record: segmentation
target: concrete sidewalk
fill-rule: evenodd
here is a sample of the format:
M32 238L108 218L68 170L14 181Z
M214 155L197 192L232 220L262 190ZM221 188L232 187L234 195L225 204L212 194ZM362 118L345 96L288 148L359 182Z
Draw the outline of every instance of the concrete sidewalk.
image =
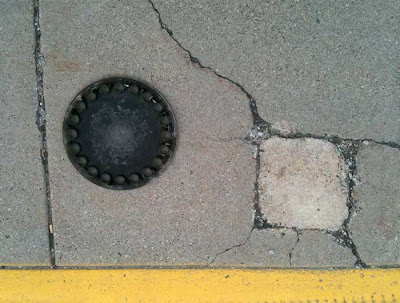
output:
M0 183L0 266L95 266L175 266L346 267L399 265L400 173L400 118L399 29L400 11L396 1L368 1L361 3L314 1L301 2L263 1L240 2L230 1L112 1L36 0L32 2L1 2L1 100L0 145L2 153ZM178 144L172 162L163 174L143 187L126 191L114 191L100 187L83 178L70 162L64 148L62 130L65 113L70 103L83 88L96 81L112 76L123 76L142 80L159 90L172 106L178 124Z

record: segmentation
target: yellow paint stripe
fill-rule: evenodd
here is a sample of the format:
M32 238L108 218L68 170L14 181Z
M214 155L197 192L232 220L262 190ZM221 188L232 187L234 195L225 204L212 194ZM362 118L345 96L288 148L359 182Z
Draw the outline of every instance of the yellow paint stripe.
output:
M255 302L321 302L348 302L379 302L392 303L400 301L400 269L335 270L276 270L234 269L82 269L74 270L0 270L0 302L72 302L147 302L156 303L183 302L187 303L196 302Z

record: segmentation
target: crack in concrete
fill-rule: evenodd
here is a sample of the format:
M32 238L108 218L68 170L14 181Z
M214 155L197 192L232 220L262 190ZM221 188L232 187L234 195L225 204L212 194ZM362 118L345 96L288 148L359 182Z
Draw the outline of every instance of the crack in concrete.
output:
M55 268L55 257L54 240L53 225L51 201L49 171L48 159L46 121L46 111L43 84L43 72L44 58L41 45L41 34L39 0L33 0L33 23L35 35L35 47L34 51L36 75L36 87L38 103L36 114L36 124L41 135L41 146L40 155L44 172L44 177L46 193L46 199L48 222L49 241L50 261L51 267Z
M235 248L237 248L243 246L247 244L250 238L255 227L252 227L252 228L249 234L243 243L237 244L230 247L221 252L216 254L214 258L206 265L209 266L214 263L219 256Z
M272 123L268 122L261 118L258 112L256 101L254 97L244 88L244 86L228 77L221 74L211 67L203 64L200 59L194 56L190 50L184 47L181 43L174 35L172 31L163 20L160 12L156 7L152 0L148 0L157 16L161 29L165 30L174 42L183 50L187 53L191 62L197 65L202 69L206 69L210 71L219 78L226 80L237 87L245 94L249 101L250 108L253 118L253 126L247 135L245 139L250 142L257 144L260 142L260 139L267 139L273 136L290 139L293 138L312 138L331 141L336 139L345 140L349 140L357 142L362 142L364 141L381 145L392 147L400 150L400 144L395 142L388 141L388 142L365 138L366 139L360 139L342 138L338 136L326 134L316 135L298 132L287 134L281 131L272 128Z
M353 192L356 185L357 175L357 166L356 157L359 150L361 144L360 142L346 141L342 141L341 144L336 145L341 154L344 159L345 163L347 167L347 172L345 180L347 184L348 188L348 195L347 199L348 215L344 221L341 228L337 231L333 232L326 232L335 237L338 243L350 249L357 260L355 264L356 267L364 268L366 267L366 263L362 261L362 260L355 244L351 237L351 233L349 228L349 224L352 217L356 209L357 202L354 198Z
M280 132L275 130L271 130L270 135L271 137L275 136L280 138L289 139L306 138L310 138L322 140L327 141L336 144L343 142L351 142L354 144L360 145L363 143L372 143L386 146L400 150L400 144L393 142L378 141L376 140L366 138L362 139L343 138L339 136L335 135L326 134L316 135L308 133L302 133L298 132L290 134L283 134Z
M183 46L174 36L172 30L166 25L162 19L161 14L157 8L152 0L147 0L151 5L153 10L155 11L158 16L158 20L161 28L167 32L169 36L173 39L178 46L188 54L190 61L194 64L198 65L200 68L209 70L218 77L227 81L239 88L246 96L248 98L251 112L253 117L253 125L270 125L259 116L255 99L251 95L242 85L237 82L219 73L212 68L201 63L201 61L191 53L191 51Z
M352 142L355 144L369 143L386 146L400 150L400 144L390 141L379 141L372 139L367 138L357 139L349 138L345 138L335 135L325 133L316 135L314 134L298 132L290 133L284 133L271 127L266 128L256 127L252 126L254 127L249 131L245 137L245 141L252 142L258 144L264 140L267 140L272 137L276 137L284 139L295 139L308 138L321 140L330 142L336 144L345 141Z
M327 133L317 135L308 133L297 132L289 133L284 132L272 128L272 123L263 120L259 115L255 98L239 83L221 74L212 68L201 63L200 59L194 56L190 50L184 47L178 39L174 37L172 30L166 24L163 20L161 14L152 0L148 0L157 16L161 29L165 30L171 38L180 48L186 52L191 62L203 69L207 69L219 78L223 79L231 83L237 87L245 94L249 101L249 105L253 119L253 126L246 135L244 140L256 146L255 160L256 162L256 179L254 185L255 194L253 207L255 212L252 232L254 228L261 229L273 228L278 229L287 227L270 224L262 213L259 206L259 186L261 142L272 137L277 137L285 139L312 138L327 141L335 144L340 151L345 160L353 163L349 170L348 177L346 181L348 185L348 200L347 204L349 213L341 228L337 231L333 232L329 230L315 229L306 229L322 231L333 235L339 243L349 248L357 259L355 266L363 268L367 266L361 259L356 247L350 236L349 225L350 220L355 210L355 201L353 197L353 189L355 185L356 165L355 159L359 146L366 143L372 143L386 146L400 150L400 144L395 142L387 141L379 141L367 138L363 139L342 138L336 135L325 134ZM244 243L233 246L218 254L209 264L210 266L219 255L224 253L232 249L246 244L251 234L251 233ZM298 240L296 244L289 254L291 264L291 255L297 244L300 240L300 229L293 228L298 234ZM345 148L346 145L354 147L349 154L349 148Z
M296 231L297 235L297 240L295 244L291 250L290 250L288 255L289 259L289 265L291 268L292 264L292 256L293 252L297 246L300 241L301 235L301 230L299 229L294 229L292 230Z
M263 218L259 202L260 195L259 192L259 180L261 163L260 156L260 146L258 143L256 146L255 156L256 164L256 176L254 184L254 194L253 207L254 213L253 224L255 228L259 229L263 229L268 227L268 223Z

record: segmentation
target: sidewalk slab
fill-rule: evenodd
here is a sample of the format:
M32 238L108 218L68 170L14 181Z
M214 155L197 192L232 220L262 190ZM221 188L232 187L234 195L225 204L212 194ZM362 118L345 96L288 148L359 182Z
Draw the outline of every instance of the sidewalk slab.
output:
M127 265L156 264L162 265L189 264L207 265L219 253L232 246L245 241L253 225L252 210L254 195L255 170L254 147L242 140L252 123L247 99L237 87L216 77L209 71L193 66L185 52L180 49L160 27L157 16L148 1L63 1L51 1L41 1L41 8L43 32L42 41L45 60L44 77L44 89L47 102L49 163L55 234L56 264L65 266L76 265ZM78 173L69 161L62 142L62 124L65 112L70 102L81 89L94 81L111 76L126 76L140 79L155 87L164 95L174 110L178 126L178 143L174 158L162 175L143 187L127 191L114 191L101 188L89 182Z
M400 264L400 228L399 224L400 218L400 150L386 146L373 144L369 144L362 147L357 156L357 167L359 182L354 189L354 197L356 201L356 210L350 222L350 228L351 236L357 248L361 258L367 265L377 265Z
M2 156L0 180L0 265L50 265L49 253L46 200L46 191L40 154L41 136L36 126L36 83L34 49L33 7L31 2L17 1L1 1L0 20L0 81L1 85L0 102L0 152Z
M350 248L340 245L333 236L320 231L305 230L301 232L300 240L299 241L291 253L291 266L296 267L310 267L308 266L317 267L352 267L357 262L357 258L352 253Z
M163 20L178 41L206 66L210 66L219 73L241 84L255 98L261 117L274 124L285 124L296 131L315 134L329 133L343 137L360 139L369 138L381 141L392 141L400 143L400 113L398 63L400 59L399 18L398 0L371 0L359 2L318 0L306 1L223 1L201 0L197 1L153 0Z
M242 243L218 255L213 264L217 262L218 264L230 266L236 266L275 267L290 267L290 253L297 243L297 236L296 232L290 229L254 229L247 241Z
M276 228L264 230L253 229L256 172L255 147L242 140L253 124L247 97L237 86L190 61L187 51L183 50L160 25L158 15L149 1L58 1L42 0L41 6L42 42L45 62L44 71L44 93L47 101L49 164L55 238L56 264L60 266L127 265L226 265L323 267L328 266L351 266L356 261L350 249L339 245L332 236L315 230L338 230L348 215L344 162L333 144L323 140L270 138L261 145L260 190L260 207L267 222ZM200 2L206 4L206 11L214 6L210 19L219 25L207 30L211 37L221 36L223 50L213 39L199 46L211 63L222 54L227 63L219 70L220 58L212 68L229 76L251 89L258 102L261 115L277 127L315 133L329 132L343 136L365 137L395 141L399 139L396 91L392 70L380 70L390 66L374 62L368 49L371 38L356 21L356 38L342 33L343 27L333 19L338 13L346 24L359 8L348 5L349 14L343 14L339 5L312 4L318 11L316 24L322 28L307 25L314 20L309 7L297 2L292 7L274 3L267 5L253 3L246 7ZM178 138L175 156L163 174L142 188L126 191L112 191L93 184L80 175L69 161L62 142L62 123L69 104L79 91L94 81L114 76L131 77L146 82L161 92L174 110L178 126ZM259 21L267 34L266 42L247 41L245 51L241 41L225 41L236 30L235 39L239 39L242 26L253 34L260 31ZM366 246L375 243L363 228L355 227L354 238L361 257ZM271 13L279 29L283 26L287 41L276 42L267 29L275 27L266 19ZM372 48L392 65L392 41ZM232 27L233 32L227 31L226 20L216 16L251 13ZM178 21L177 39L196 19L195 12L193 20ZM274 190L275 209L271 209L264 198L267 190ZM354 40L355 44L343 50L340 45L341 38L347 43ZM367 206L361 220L374 218ZM367 157L366 167L374 162L378 152ZM285 178L266 185L265 181L281 175ZM390 244L389 262L397 247ZM372 14L371 7L361 8L366 15ZM317 36L312 44L308 28ZM326 45L325 37L330 37L335 44ZM389 2L380 13L387 16ZM293 188L305 189L293 196ZM391 25L380 23L379 31ZM257 17L254 5L262 9ZM271 60L265 68L262 58ZM236 56L236 49L246 56ZM326 254L318 252L330 247ZM246 74L250 67L254 73ZM375 176L369 170L366 175Z

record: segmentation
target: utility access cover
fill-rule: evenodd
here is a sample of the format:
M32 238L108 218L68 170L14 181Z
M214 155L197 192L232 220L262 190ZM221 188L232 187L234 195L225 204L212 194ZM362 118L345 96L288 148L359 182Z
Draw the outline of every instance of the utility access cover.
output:
M143 185L161 173L173 155L176 141L176 133L175 120L171 108L165 100L155 89L140 81L126 78L109 78L92 84L79 93L71 103L66 114L63 127L64 143L70 160L77 170L86 178L92 182L106 188L122 190L136 188Z

